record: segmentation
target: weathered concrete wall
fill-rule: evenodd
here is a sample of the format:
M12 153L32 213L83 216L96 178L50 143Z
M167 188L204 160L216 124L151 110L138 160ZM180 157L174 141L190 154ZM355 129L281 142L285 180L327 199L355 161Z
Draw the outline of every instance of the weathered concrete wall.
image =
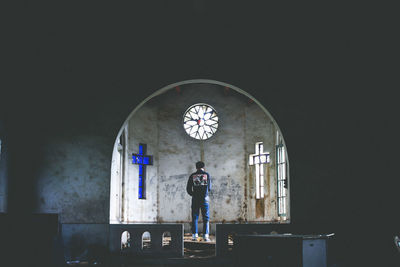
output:
M277 129L271 119L260 107L243 95L231 90L227 92L221 86L206 84L189 84L181 87L181 93L171 90L149 101L136 112L128 122L128 133L127 152L125 156L126 170L124 207L127 218L123 222L190 222L190 197L186 192L186 185L189 174L195 171L194 163L203 159L212 178L211 207L211 222L270 221L277 220L276 203L275 156L275 143ZM207 103L214 107L219 117L219 127L214 136L204 142L188 137L182 126L182 117L187 108L195 103ZM264 142L264 151L271 152L271 162L265 166L265 198L262 204L256 205L254 186L253 169L248 167L248 155L254 153L255 142ZM138 200L138 167L131 163L131 154L137 152L139 143L147 144L147 154L154 156L154 165L147 167L147 200ZM114 164L118 162L119 154L114 152L112 168L118 169ZM120 178L112 175L111 189ZM118 205L116 199L111 202L111 207ZM111 221L118 216L110 214Z
M108 245L109 202L110 196L109 184L110 170L110 158L112 154L112 140L104 136L73 135L67 134L54 138L47 138L42 148L43 162L36 179L36 195L35 212L42 213L59 213L61 236L59 241L64 253L65 260L85 260L94 255L98 258L104 257L104 252Z
M61 223L108 223L109 189L110 158L112 146L106 138L93 136L76 136L73 138L66 137L49 139L44 149L43 167L38 175L38 179L36 187L37 191L37 196L36 211L46 213L58 213Z
M139 169L138 165L132 164L132 153L139 153L139 143L147 144L147 155L152 155L154 162L158 163L157 148L158 137L157 118L157 107L150 104L139 109L135 120L128 123L128 131L127 154L125 160L126 167L125 180L125 207L124 211L126 215L126 222L154 222L157 218L157 210L158 194L157 190L158 184L158 179L157 164L146 167L146 199L138 199L138 177Z

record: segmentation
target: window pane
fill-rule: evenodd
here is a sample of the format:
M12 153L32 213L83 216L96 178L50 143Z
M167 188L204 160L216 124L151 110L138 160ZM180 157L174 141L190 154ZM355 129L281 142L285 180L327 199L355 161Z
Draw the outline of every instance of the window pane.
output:
M188 121L184 124L192 126L197 124L197 121L193 120L189 120L191 121Z
M191 111L189 112L191 113L189 113L192 118L197 120L198 119L199 119L198 115L195 113Z
M258 164L254 165L256 166L256 199L259 199L260 197L260 190L259 185L260 187L259 180L259 166Z
M253 165L254 164L253 160L253 156L251 154L249 157L249 165Z
M212 133L211 128L209 126L205 125L204 126L204 130L208 133Z
M193 126L190 132L190 133L194 133L198 130L199 126L198 125L194 125L196 126Z
M204 116L204 120L209 120L212 114L210 113L206 113Z
M201 139L203 139L204 131L203 127L199 127L199 134Z

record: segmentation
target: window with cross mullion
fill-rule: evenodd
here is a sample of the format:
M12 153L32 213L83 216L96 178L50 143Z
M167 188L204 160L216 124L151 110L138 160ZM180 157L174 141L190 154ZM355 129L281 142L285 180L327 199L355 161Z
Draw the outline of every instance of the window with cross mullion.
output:
M256 199L260 199L264 198L264 165L270 162L270 159L269 152L264 152L263 149L263 142L257 142L255 145L255 153L249 155L249 165L254 165L255 167L255 171L256 177L255 175L256 189Z

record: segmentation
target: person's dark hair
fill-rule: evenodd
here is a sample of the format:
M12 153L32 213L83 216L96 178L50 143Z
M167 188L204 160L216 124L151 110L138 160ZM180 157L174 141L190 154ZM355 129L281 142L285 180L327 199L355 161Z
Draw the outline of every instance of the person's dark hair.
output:
M204 162L200 161L196 163L196 169L199 169L204 168L205 165Z

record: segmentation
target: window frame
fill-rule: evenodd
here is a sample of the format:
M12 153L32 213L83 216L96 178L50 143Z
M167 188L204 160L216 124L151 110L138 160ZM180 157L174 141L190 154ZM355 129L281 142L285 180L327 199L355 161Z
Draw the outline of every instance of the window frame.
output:
M289 186L285 187L285 180L288 184L288 167L287 160L286 149L283 143L279 142L276 146L276 164L277 198L277 213L278 217L288 217L288 187ZM283 176L281 175L283 172Z

